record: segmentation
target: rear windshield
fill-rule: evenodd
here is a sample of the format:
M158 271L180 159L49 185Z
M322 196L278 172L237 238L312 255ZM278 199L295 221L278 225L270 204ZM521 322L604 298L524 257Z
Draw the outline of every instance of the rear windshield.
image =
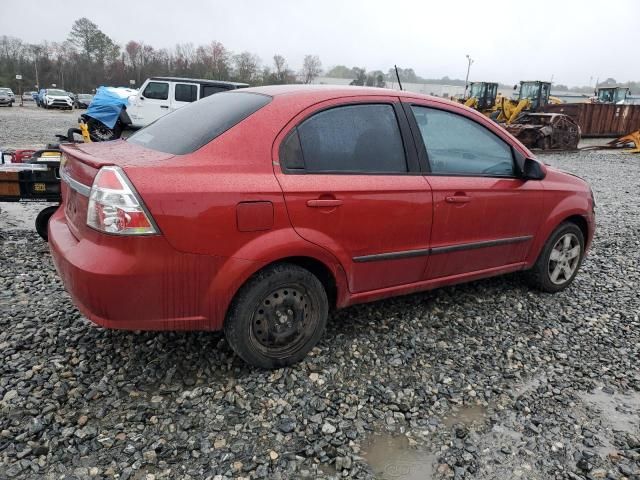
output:
M129 137L128 141L141 146L162 152L179 155L190 153L200 148L263 107L271 101L271 97L266 95L246 92L224 92L210 96L183 107L161 118Z

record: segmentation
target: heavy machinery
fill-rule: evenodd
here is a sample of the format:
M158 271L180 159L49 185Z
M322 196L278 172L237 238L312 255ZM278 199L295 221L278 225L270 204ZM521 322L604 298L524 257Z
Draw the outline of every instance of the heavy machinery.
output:
M513 100L503 97L498 105L499 114L496 121L505 123L505 128L530 148L566 150L576 150L581 137L580 127L574 119L561 113L551 113L545 112L546 105L559 103L559 101L550 96L551 83L542 81L521 81L517 99Z
M519 90L516 98L512 99L497 93L497 83L477 82L472 83L469 96L464 104L480 111L501 124L529 148L570 150L576 149L580 138L580 126L570 117L560 113L545 113L544 109L547 105L561 102L550 95L551 83L542 81L521 81Z
M593 103L608 104L625 104L630 94L630 89L627 87L598 87L595 93L595 98Z
M471 82L469 90L469 96L465 99L464 104L469 107L473 108L485 114L489 114L495 110L497 97L498 83L488 82Z

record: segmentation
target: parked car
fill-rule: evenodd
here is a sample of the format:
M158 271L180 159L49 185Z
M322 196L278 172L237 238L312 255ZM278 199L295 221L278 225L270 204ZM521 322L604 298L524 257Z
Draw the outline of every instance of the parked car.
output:
M24 92L22 95L22 98L23 102L26 101L33 101L34 99L33 94L38 92L29 91L28 92Z
M248 363L265 368L287 366L303 358L321 338L330 309L523 270L533 286L547 292L558 292L571 284L592 241L595 226L594 197L585 180L545 165L512 136L485 116L456 103L415 93L352 87L274 86L220 93L169 114L125 140L102 143L65 145L61 171L63 204L49 223L49 245L58 271L81 313L103 327L136 330L224 330L230 346Z
M76 94L72 92L66 92L69 97L70 97L72 101L72 104L74 107L77 100L77 94Z
M0 88L0 93L4 93L10 100L10 102L12 105L15 101L15 96L13 92L10 88Z
M39 94L39 105L47 109L56 108L72 110L73 106L73 101L68 92L58 89L42 89Z
M75 102L75 106L76 108L87 109L94 97L92 94L78 94L76 99Z
M128 115L127 108L129 98L137 94L136 90L123 87L108 87L102 86L97 89L96 93L87 109L80 117L81 121L86 124L90 138L93 142L114 140L119 138L124 130L129 128L131 124L131 120Z
M127 107L127 111L131 119L133 128L144 127L157 119L190 103L213 94L239 88L248 87L248 84L232 82L211 80L172 77L153 77L146 80L141 87L137 95L130 98Z
M10 95L8 91L7 90L9 89L0 89L0 105L5 106L12 107L13 103L13 100Z

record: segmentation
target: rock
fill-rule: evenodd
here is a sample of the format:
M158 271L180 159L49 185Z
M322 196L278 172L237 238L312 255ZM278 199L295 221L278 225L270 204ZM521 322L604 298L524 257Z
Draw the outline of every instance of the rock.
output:
M278 423L278 428L281 432L285 433L289 433L293 431L294 430L296 426L296 422L292 419L287 417L283 417Z
M337 429L336 428L335 426L327 422L323 424L321 430L323 434L331 434L335 433Z

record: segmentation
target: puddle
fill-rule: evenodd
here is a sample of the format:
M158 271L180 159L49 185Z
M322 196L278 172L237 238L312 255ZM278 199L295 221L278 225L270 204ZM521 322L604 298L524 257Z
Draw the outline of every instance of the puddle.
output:
M5 202L0 207L0 232L5 231L30 230L35 230L34 223L37 215L42 209L53 204L39 202Z
M593 405L601 412L600 416L602 423L609 427L614 431L618 431L630 433L636 433L640 425L640 393L624 394L609 394L599 389L593 392L584 394L582 400ZM598 453L603 457L618 450L609 439L603 435L598 438L602 443L597 449Z
M409 445L409 439L403 435L380 434L371 436L368 442L362 446L362 456L374 472L376 479L383 480L429 480L434 478L435 470L434 464L437 459L436 455L416 448Z
M583 400L594 405L602 411L602 416L603 422L607 423L613 430L631 433L635 433L640 425L640 393L626 394L609 394L599 389L593 392L583 395Z
M451 427L456 424L473 425L479 425L484 423L488 417L487 408L480 405L473 405L469 406L466 406L453 411L442 420L442 424L448 427Z

